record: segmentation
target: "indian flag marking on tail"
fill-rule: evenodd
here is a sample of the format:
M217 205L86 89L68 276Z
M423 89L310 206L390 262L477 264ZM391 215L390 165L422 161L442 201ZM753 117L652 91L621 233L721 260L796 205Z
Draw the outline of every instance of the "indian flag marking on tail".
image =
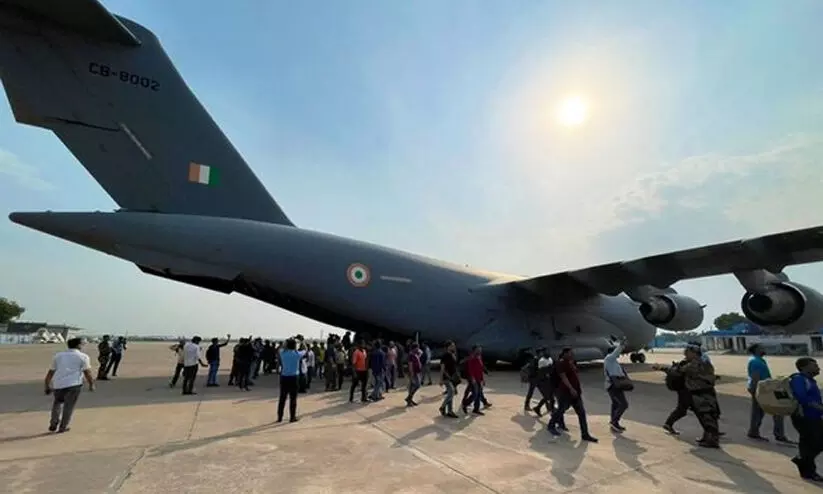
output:
M217 169L209 166L191 162L189 168L188 180L191 182L207 185L214 185L217 183L219 175Z

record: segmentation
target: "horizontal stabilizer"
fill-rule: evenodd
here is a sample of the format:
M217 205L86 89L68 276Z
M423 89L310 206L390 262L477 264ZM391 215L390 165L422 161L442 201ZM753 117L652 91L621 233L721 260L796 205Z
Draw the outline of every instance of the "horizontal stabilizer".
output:
M111 42L129 46L137 46L141 41L97 0L0 0L0 7L6 7L18 9L22 16L34 16L39 18L40 22L48 21L88 38L100 41Z
M540 276L504 283L508 286L547 296L573 293L577 298L595 294L615 295L643 286L665 288L679 281L756 270L765 270L772 273L778 273L788 266L823 261L823 226L816 227L712 245L652 256L630 261L610 263L584 269Z

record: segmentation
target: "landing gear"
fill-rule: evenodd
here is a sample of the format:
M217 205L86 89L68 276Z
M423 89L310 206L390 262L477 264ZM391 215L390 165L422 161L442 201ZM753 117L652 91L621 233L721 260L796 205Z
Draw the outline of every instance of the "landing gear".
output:
M638 363L642 364L646 362L646 355L643 353L635 352L630 354L630 361L633 363Z

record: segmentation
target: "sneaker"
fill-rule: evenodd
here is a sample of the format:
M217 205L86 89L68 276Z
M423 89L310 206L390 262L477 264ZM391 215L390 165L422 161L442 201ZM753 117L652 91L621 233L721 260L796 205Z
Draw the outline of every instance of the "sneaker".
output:
M444 407L440 407L439 409L439 413L443 416L445 417L446 415L446 411Z
M619 425L614 423L611 423L609 424L610 428L613 432L620 433L624 432L625 429L623 428Z
M747 437L750 439L763 442L768 442L769 440L759 434L747 434Z
M482 416L486 414L485 413L478 409L479 410L473 410L472 413L474 415Z
M561 433L556 427L552 426L547 429L550 434L555 437L558 437L562 435Z
M775 441L778 443L786 445L796 445L799 444L795 441L793 441L788 438L784 436L780 436L782 437L775 437Z
M562 424L555 427L561 431L566 432L568 433L569 431L568 427L564 424Z
M586 435L581 437L582 441L585 441L594 443L598 443L599 441L598 439L590 435Z
M48 429L51 432L55 432L57 429L57 425L50 425Z
M456 413L450 411L445 414L445 417L452 418L459 418L459 416L455 414Z

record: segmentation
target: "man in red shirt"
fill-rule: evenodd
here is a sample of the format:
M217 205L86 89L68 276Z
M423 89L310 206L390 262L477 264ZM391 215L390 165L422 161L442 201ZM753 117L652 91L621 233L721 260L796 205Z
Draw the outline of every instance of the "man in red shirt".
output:
M555 365L556 379L556 394L559 404L558 408L553 412L548 425L549 432L554 436L562 435L557 426L565 426L563 416L569 408L573 408L578 417L582 435L582 440L592 442L598 442L598 440L589 434L585 410L582 398L582 390L576 365L573 356L572 349L567 347L562 350L558 361Z
M467 371L468 385L471 390L471 400L473 403L473 408L472 413L476 415L485 415L480 409L480 403L483 397L482 388L484 381L484 365L482 361L482 351L480 346L476 345L472 349L472 354L467 361ZM468 401L463 403L464 412L468 405Z

